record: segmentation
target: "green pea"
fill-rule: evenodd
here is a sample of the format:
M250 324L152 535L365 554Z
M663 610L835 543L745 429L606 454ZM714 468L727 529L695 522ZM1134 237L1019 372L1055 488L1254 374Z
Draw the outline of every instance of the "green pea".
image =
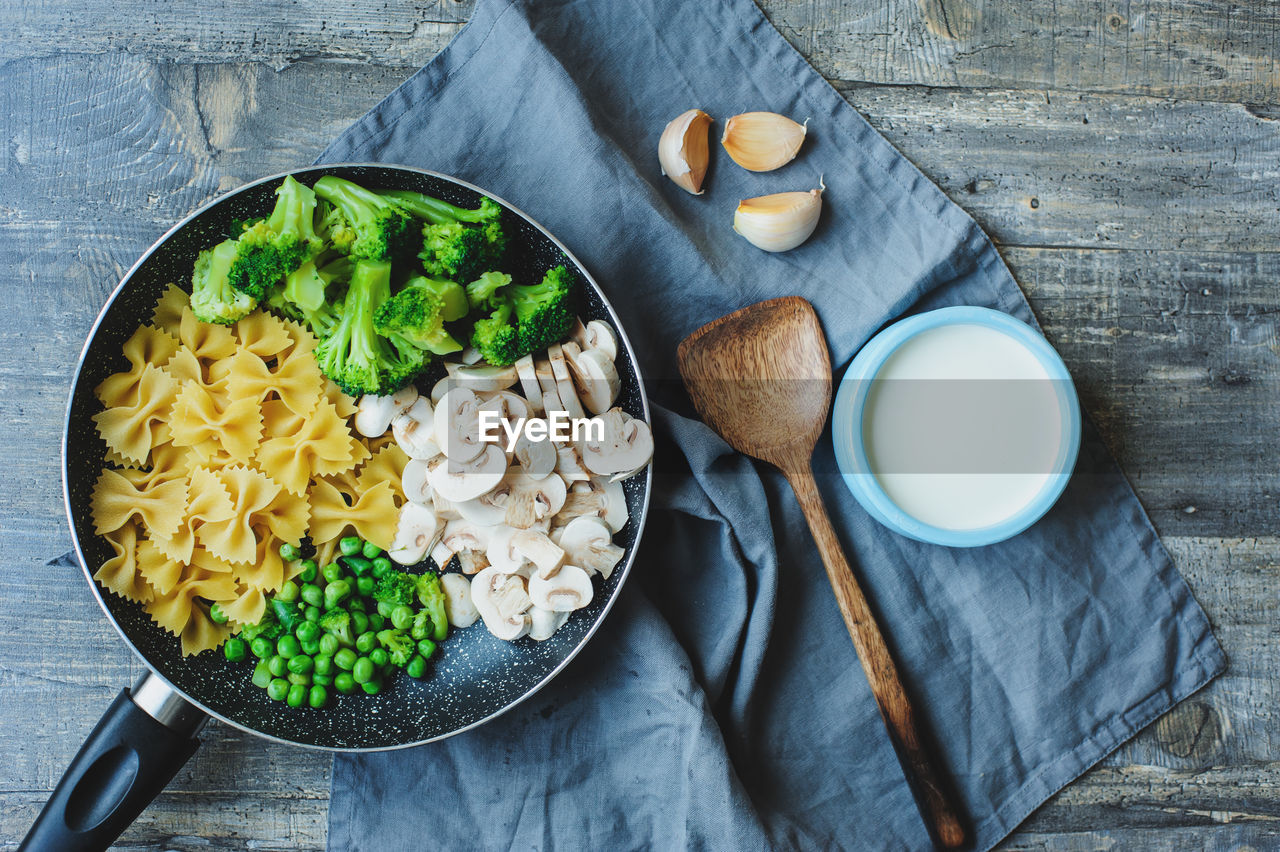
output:
M333 662L338 668L349 672L352 670L357 660L357 655L351 648L342 648L333 656Z
M300 654L288 660L287 666L290 671L297 674L309 674L314 667L314 662L312 658L304 654Z
M353 613L357 611L363 613L367 612L366 598L358 597L351 597L346 603L346 608Z
M390 616L391 622L396 629L405 630L412 625L414 617L414 612L412 608L406 605L399 605L395 607Z
M226 659L232 662L239 662L245 659L248 651L246 642L242 639L238 637L233 637L228 639L224 645L224 655Z
M342 579L344 574L342 566L336 562L325 566L321 572L323 577L327 583L332 583Z
M346 556L344 560L349 570L358 577L368 574L372 568L372 564L369 560L359 556Z
M377 636L372 630L359 635L356 640L355 646L357 651L363 654L369 653L373 648L377 647Z
M362 556L369 560L382 556L384 552L382 549L372 542L365 542L362 547L361 552Z
M322 616L323 612L320 607L307 605L303 613L304 617L304 620L308 622L318 624Z
M426 672L426 661L421 655L415 654L406 667L406 672L410 677L417 678L422 678Z
M290 689L290 684L282 678L278 677L271 680L267 687L267 694L272 700L279 701L285 700Z
M209 612L209 617L214 623L221 624L227 623L228 618L220 603L216 602L211 605Z
M326 687L333 684L333 676L328 675L312 674L312 684Z
M318 575L318 567L316 562L312 559L305 559L301 564L301 570L297 579L303 583L313 583Z
M389 660L388 652L384 648L378 647L369 652L369 658L374 665L378 667L386 666Z
M319 638L319 651L321 655L330 657L338 651L340 643L337 637L328 633L326 633Z
M258 636L253 639L249 646L251 653L256 657L264 661L274 655L274 645L270 640L262 636Z
M351 586L346 580L338 580L328 584L324 591L324 599L326 608L334 608L348 597L351 593Z
M303 654L313 657L319 653L319 640L311 640L304 642L300 642L300 647Z
M293 684L287 692L286 701L287 706L292 707L301 707L306 701L308 694L308 688L302 684Z
M339 542L339 550L345 556L352 556L360 553L363 542L356 536L343 537Z
M323 605L324 599L323 589L318 585L309 582L302 586L300 594L303 601L310 605L318 607Z
M323 685L313 685L309 691L308 696L308 702L310 707L318 709L324 707L328 700L328 695L327 691Z
M320 675L331 675L333 668L333 660L331 655L320 655L313 658L313 669L315 674Z
M350 612L350 622L352 630L357 636L367 631L371 625L371 618L364 613L359 611Z
M352 675L356 682L362 684L372 680L375 674L373 662L367 657L359 657L355 662L352 671Z
M369 629L376 631L383 629L385 627L386 621L385 617L375 612L369 616L367 621Z
M275 597L279 600L286 602L292 602L297 600L300 593L300 589L297 583L293 580L287 580L276 594Z
M396 606L396 604L390 601L378 601L377 606L377 613L385 618L390 618Z
M436 643L429 639L423 639L418 641L417 646L418 652L425 658L429 659L436 652Z
M252 678L252 683L257 687L265 689L272 680L272 675L265 661L259 661L254 670Z
M382 688L382 682L378 679L374 679L360 684L360 686L366 694L374 695L380 692Z
M285 634L277 640L276 648L277 654L287 659L295 656L301 652L300 645L296 637L290 634Z
M277 678L282 677L287 673L287 659L277 654L272 656L267 662L268 668L272 676Z
M342 694L350 694L355 690L356 684L352 675L348 672L343 671L334 676L334 686L337 691Z
M300 642L317 641L322 631L317 624L309 622L304 622L297 627L295 631L296 636Z
M311 677L310 674L304 674L289 672L286 676L286 680L293 685L310 685L311 681Z
M356 585L358 593L364 596L371 596L376 585L376 580L371 576L367 575L358 577Z
M372 576L375 578L380 578L393 569L392 561L385 556L378 556L372 559Z
M296 545L289 543L280 544L279 550L279 554L282 559L286 561L295 561L301 558L301 551Z

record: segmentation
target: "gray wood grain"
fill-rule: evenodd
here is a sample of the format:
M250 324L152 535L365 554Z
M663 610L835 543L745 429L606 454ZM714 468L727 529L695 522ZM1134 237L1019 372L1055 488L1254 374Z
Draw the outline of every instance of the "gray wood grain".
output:
M1276 329L1278 184L1276 5L1154 0L1111 7L1077 0L1017 3L970 0L768 0L765 11L856 107L992 234L1075 376L1084 400L1209 616L1232 661L1232 669L1046 804L1000 848L1007 850L1220 850L1280 848L1280 600L1280 539L1272 538L1280 506ZM70 369L103 298L140 252L189 209L245 180L308 162L339 132L443 46L470 13L470 2L309 3L177 0L136 4L36 1L0 7L0 290L21 321L0 327L0 454L8 463L6 498L0 506L0 547L10 560L0 580L0 850L13 848L104 706L141 671L102 617L79 573L43 564L66 547L57 447ZM274 745L214 724L200 753L122 839L119 849L317 849L324 845L330 762L326 755Z

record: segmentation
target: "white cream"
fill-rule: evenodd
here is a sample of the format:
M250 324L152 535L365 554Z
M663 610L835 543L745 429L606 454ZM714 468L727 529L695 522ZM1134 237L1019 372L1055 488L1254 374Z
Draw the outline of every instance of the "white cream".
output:
M869 464L883 490L898 507L921 522L949 530L978 529L1005 521L1027 505L1044 487L1055 466L1063 439L1063 414L1054 384L1036 356L1012 335L982 325L962 323L925 330L902 344L886 361L874 378L863 413L863 437Z

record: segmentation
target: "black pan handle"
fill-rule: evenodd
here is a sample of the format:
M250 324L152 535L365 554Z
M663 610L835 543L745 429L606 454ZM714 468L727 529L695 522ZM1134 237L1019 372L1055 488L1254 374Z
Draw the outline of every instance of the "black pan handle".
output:
M107 849L188 761L201 743L196 736L208 717L155 675L146 674L131 689L122 690L82 746L19 848L20 852L84 852Z

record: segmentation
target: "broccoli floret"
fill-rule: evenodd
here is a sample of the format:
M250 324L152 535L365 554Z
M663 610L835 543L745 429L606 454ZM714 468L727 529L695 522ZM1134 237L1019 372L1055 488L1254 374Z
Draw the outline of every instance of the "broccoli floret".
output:
M277 200L270 216L246 225L235 241L239 244L239 255L229 272L230 283L237 289L261 300L277 282L319 253L324 243L313 229L316 201L315 192L288 176L276 190Z
M416 347L438 355L459 351L462 347L443 326L446 321L458 318L456 306L451 307L442 295L454 288L461 297L465 315L465 294L458 285L447 281L438 282L419 277L410 280L402 290L382 304L374 316L374 329L400 346ZM457 295L448 292L450 301L457 301Z
M304 619L298 602L284 601L274 597L270 601L270 608L276 621L281 629L281 633L290 632Z
M389 571L379 579L374 589L373 595L374 601L385 602L397 605L407 605L412 602L416 586L415 577L402 571Z
M376 635L379 644L387 651L389 660L392 664L404 668L416 653L416 642L404 631L392 628L379 631Z
M432 224L444 224L452 222L485 223L497 222L501 219L502 207L488 197L482 197L480 205L474 209L460 207L424 194L411 191L387 191L382 194L413 215Z
M374 260L389 260L407 253L410 249L414 236L413 220L400 206L381 195L352 182L327 174L315 183L315 193L332 204L342 221L334 220L335 213L327 212L322 228L328 233L335 247L344 248L354 258Z
M383 261L356 261L337 324L315 349L315 356L323 373L335 382L345 394L355 397L370 394L384 395L393 393L421 372L426 364L426 354L421 350L396 345L376 333L373 324L373 315L390 294L390 263Z
M509 287L506 291L511 298L516 316L521 354L536 352L561 341L568 333L573 323L573 312L571 308L573 293L573 277L568 268L562 265L549 270L539 284Z
M416 591L418 599L423 608L422 612L428 613L433 625L433 632L431 636L435 641L441 641L446 638L448 631L448 621L445 608L445 595L439 576L431 571L418 576L416 582Z
M355 642L349 613L344 609L335 608L328 610L322 614L319 624L320 628L326 632L333 635L344 646L349 647L353 646Z
M502 208L490 198L483 198L476 209L463 208L423 194L409 191L385 192L386 197L426 223L423 228L423 249L420 256L427 274L466 281L473 280L486 270L495 268L505 249L506 236L501 223Z
M236 241L227 240L210 249L200 252L196 260L192 276L191 304L194 315L201 321L226 325L232 324L250 313L256 306L257 302L253 297L232 287L229 278L229 271L237 259L240 249Z
M283 287L272 290L268 295L267 303L270 307L305 323L318 338L327 337L339 320L339 316L334 307L336 300L329 294L349 280L352 270L352 263L344 256L340 255L334 260L319 266L321 258L308 261L287 276Z
M512 277L504 273L493 271L487 271L466 286L466 293L469 306L473 309L486 309L491 310L498 307L506 301L503 291L505 287L511 283Z
M250 641L260 636L274 641L283 634L284 630L275 616L272 607L266 607L262 616L257 624L243 626L239 636L246 641Z
M521 348L517 330L511 321L514 311L510 301L504 301L490 315L475 322L470 342L490 364L497 366L506 366L512 364L524 354Z

